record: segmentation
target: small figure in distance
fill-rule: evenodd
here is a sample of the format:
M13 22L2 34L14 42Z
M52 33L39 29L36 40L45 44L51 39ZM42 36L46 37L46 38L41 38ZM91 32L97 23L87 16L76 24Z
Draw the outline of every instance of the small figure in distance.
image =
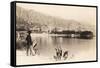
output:
M55 47L56 52L56 56L53 57L57 60L61 60L62 54L62 50L60 49L56 49Z
M66 60L68 57L68 51L65 51L63 55L64 60Z

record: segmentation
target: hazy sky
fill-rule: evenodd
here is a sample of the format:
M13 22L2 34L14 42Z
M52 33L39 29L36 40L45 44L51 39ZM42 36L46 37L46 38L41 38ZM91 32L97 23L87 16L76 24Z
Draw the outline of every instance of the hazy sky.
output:
M32 9L39 12L53 16L59 17L65 19L73 19L80 22L89 25L87 24L92 25L96 25L96 8L90 7L83 7L69 6L63 6L55 5L51 5L37 4L39 5L35 4L21 3L17 3L17 6L24 7L22 8L28 9Z

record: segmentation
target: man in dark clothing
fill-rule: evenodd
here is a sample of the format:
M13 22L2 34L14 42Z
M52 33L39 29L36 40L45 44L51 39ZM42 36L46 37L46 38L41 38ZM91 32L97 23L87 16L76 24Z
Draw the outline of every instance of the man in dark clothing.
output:
M26 49L26 53L28 57L29 51L30 49L30 54L34 55L33 54L31 47L33 43L31 37L30 33L31 35L31 31L28 31L28 34L26 38L27 44Z

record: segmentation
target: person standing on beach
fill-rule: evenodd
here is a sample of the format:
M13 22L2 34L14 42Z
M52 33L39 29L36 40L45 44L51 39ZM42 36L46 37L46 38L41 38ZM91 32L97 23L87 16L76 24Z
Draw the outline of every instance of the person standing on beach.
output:
M32 40L31 35L31 31L28 31L28 34L26 38L27 45L26 48L26 55L28 56L29 55L29 51L30 51L30 55L33 55L32 48L31 48L33 43Z

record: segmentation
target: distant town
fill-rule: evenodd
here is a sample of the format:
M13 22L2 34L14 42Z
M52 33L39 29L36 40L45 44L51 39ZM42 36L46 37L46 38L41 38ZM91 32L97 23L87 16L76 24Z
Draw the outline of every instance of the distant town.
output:
M56 34L56 36L60 37L64 36L62 37L71 38L80 38L87 39L91 39L96 35L92 32L94 31L93 27L91 28L90 26L86 26L77 21L73 20L67 20L56 17L49 16L35 11L33 10L26 10L23 8L17 6L17 17L16 28L17 34L20 30L20 32L22 31L26 31L30 30L33 32L31 33L36 33L40 34L44 33L49 34Z

